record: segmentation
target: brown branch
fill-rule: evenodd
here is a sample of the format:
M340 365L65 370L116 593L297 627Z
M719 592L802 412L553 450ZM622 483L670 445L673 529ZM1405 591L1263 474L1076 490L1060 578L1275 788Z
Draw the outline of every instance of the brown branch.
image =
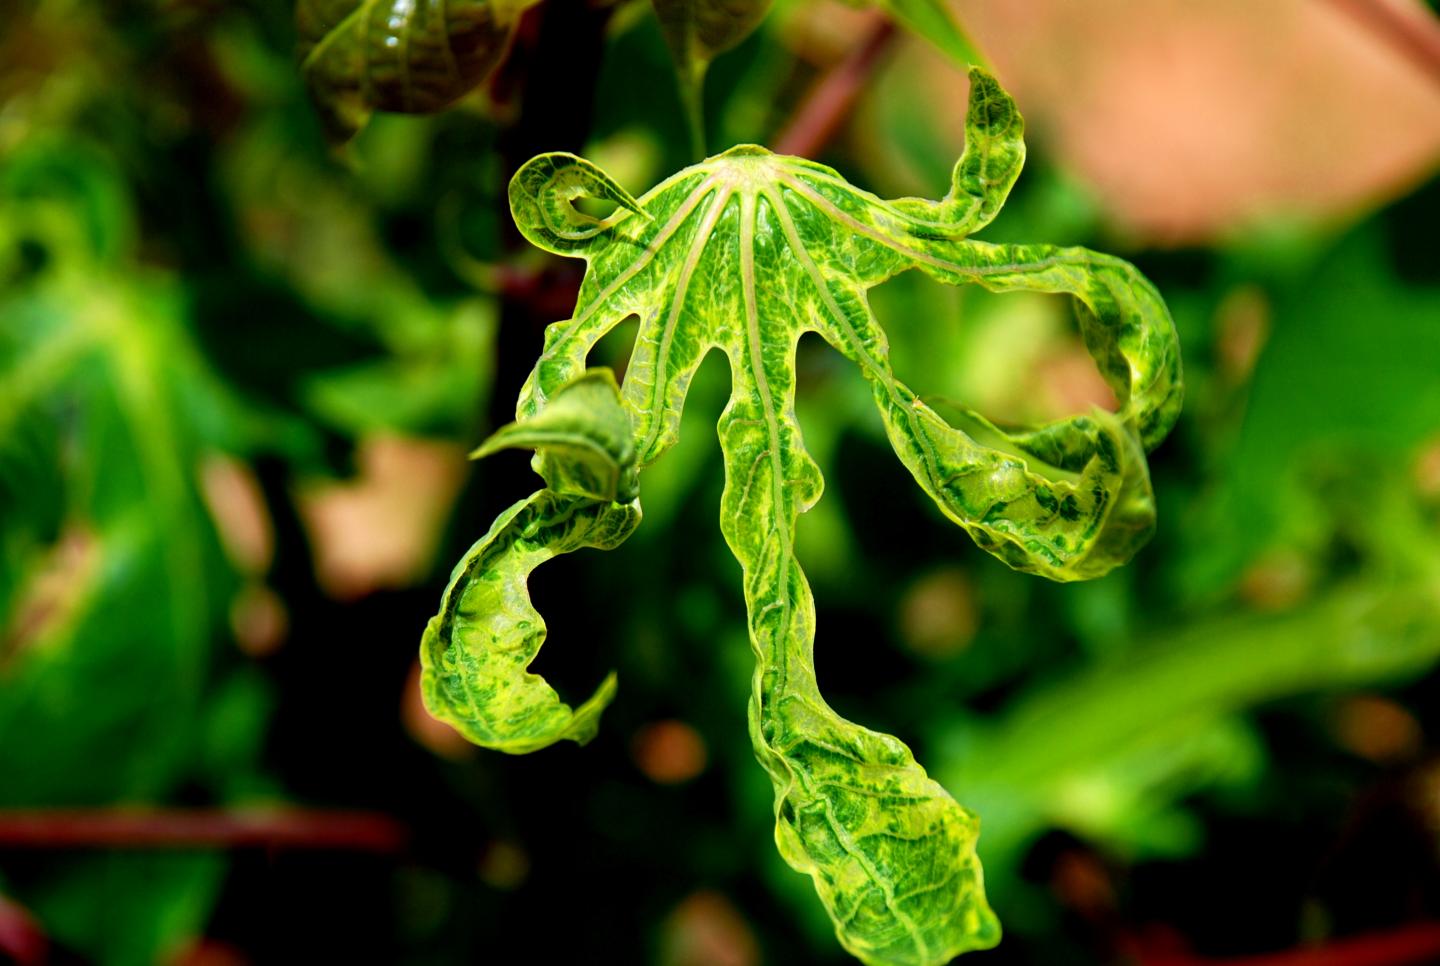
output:
M48 849L69 848L174 849L226 848L312 849L388 853L400 851L408 836L405 827L391 817L379 813L276 808L223 810L139 809L0 810L0 848Z
M1265 954L1235 958L1208 958L1183 955L1148 955L1139 952L1133 957L1142 966L1418 966L1440 962L1440 923L1416 923L1384 932L1377 932L1348 938L1308 948L1298 948Z
M1429 76L1432 81L1440 85L1440 21L1419 3L1398 3L1394 0L1329 0L1334 6Z
M865 85L896 37L896 26L884 14L876 13L869 18L871 25L862 41L842 60L816 81L775 140L773 147L777 153L813 158L829 143L847 119Z

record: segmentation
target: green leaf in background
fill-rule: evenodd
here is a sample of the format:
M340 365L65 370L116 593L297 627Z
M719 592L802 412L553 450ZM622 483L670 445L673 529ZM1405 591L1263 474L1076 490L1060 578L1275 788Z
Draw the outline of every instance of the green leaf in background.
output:
M1197 598L1227 589L1245 564L1310 527L1317 508L1313 484L1304 470L1320 457L1349 463L1361 458L1389 464L1410 459L1415 447L1440 433L1440 295L1432 288L1404 285L1384 262L1383 237L1373 229L1350 233L1305 272L1281 285L1267 311L1274 324L1257 364L1243 419L1234 442L1221 453L1211 487L1191 511L1198 517L1195 545L1187 552L1177 582ZM1361 319L1384 319L1384 324L1360 324Z
M696 158L705 156L703 109L703 89L705 73L715 57L739 44L757 27L769 9L771 0L652 0L663 34L676 62L682 100L690 127L693 150Z
M502 60L521 13L537 0L466 0L438 5L397 0L298 0L296 13L301 69L328 136L340 144L357 134L374 110L415 114L440 111L477 87Z
M965 148L945 199L886 201L852 187L830 168L743 145L679 173L635 202L596 167L570 155L543 155L524 166L511 182L511 207L521 231L537 246L589 262L574 316L548 328L544 349L519 398L515 435L557 407L568 410L595 343L621 321L638 315L639 329L619 399L633 422L633 456L641 472L675 444L687 388L706 353L718 348L729 361L733 392L718 425L726 471L721 528L743 571L751 644L758 661L748 716L753 749L775 787L776 844L790 866L811 876L844 948L870 964L940 964L959 953L996 944L1000 929L986 902L976 854L977 820L928 777L900 740L841 719L819 694L813 658L814 602L794 551L796 518L820 498L823 482L794 416L796 343L814 331L863 371L898 457L942 511L1009 566L1063 581L1097 576L1126 561L1150 534L1155 513L1143 451L1162 440L1179 413L1180 360L1173 324L1159 295L1129 264L1085 249L968 241L997 214L1023 162L1022 122L1013 102L987 73L974 69ZM549 486L507 511L462 561L422 644L429 707L480 743L515 752L591 735L611 682L576 713L526 668L543 639L543 624L529 603L525 576L548 557L584 546L615 547L639 524L639 503L556 492L553 471ZM867 306L866 290L910 268L949 284L1072 295L1085 344L1120 403L1119 413L1095 412L1009 433L970 411L950 425L894 377L885 336ZM581 188L621 204L609 219L579 221L565 210ZM597 447L611 421L600 403L584 432ZM556 456L539 433L543 470Z
M224 595L229 574L196 484L207 419L217 417L218 399L182 323L179 294L162 279L123 274L128 253L104 240L116 233L93 225L95 190L72 187L113 184L114 173L103 159L72 147L69 153L15 155L0 173L0 245L34 252L40 270L7 284L0 305L0 464L5 474L7 539L17 573L44 573L25 582L5 580L14 592L0 607L0 774L26 774L25 784L0 782L0 803L96 802L117 794L143 798L160 793L175 780L189 740L179 723L195 713L213 631L229 607ZM58 444L36 446L26 427L42 427ZM7 737L44 732L50 739L44 746Z
M54 861L52 874L42 888L27 896L32 908L54 933L106 966L145 966L180 959L205 926L223 885L228 858L219 852L145 852L67 856Z
M1018 869L1021 850L1049 826L1144 852L1187 853L1198 843L1174 841L1178 831L1195 825L1181 804L1189 793L1216 783L1223 772L1243 766L1246 754L1233 746L1240 713L1283 696L1411 678L1440 658L1440 606L1436 594L1440 557L1432 557L1430 574L1393 582L1373 579L1335 586L1323 600L1282 615L1212 616L1138 646L1137 652L1031 690L994 722L941 735L937 776L946 786L964 790L988 818L986 861L1005 869Z
M959 64L979 65L985 62L942 0L878 0L878 4L909 30L925 39Z
M436 436L469 428L488 388L492 367L491 355L495 324L493 303L477 298L464 300L451 307L429 305L414 293L386 287L389 280L375 276L370 291L375 303L375 317L363 320L364 331L374 332L388 347L389 353L348 366L307 373L300 383L300 395L307 409L322 423L358 436L389 431Z
M182 294L172 278L141 267L131 253L129 197L111 159L77 141L59 140L12 153L0 170L0 475L0 807L96 806L161 800L216 767L234 787L252 787L265 722L266 685L223 672L216 649L236 585L199 490L203 460L245 436L240 410L205 365L188 331ZM57 938L99 963L142 964L169 958L205 923L225 871L222 856L89 856L53 863L14 888ZM224 718L223 741L206 743Z

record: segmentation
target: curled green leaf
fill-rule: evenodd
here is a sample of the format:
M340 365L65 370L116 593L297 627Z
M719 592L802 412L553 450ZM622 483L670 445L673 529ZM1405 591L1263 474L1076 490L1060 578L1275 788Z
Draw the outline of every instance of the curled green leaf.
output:
M320 113L328 136L338 144L349 140L364 126L372 112L429 113L445 108L477 87L503 59L520 14L539 0L452 0L446 3L417 3L412 0L297 0L296 17L301 68L312 99Z
M1022 170L1026 154L1023 138L1023 120L1015 103L992 76L982 70L972 69L969 74L970 90L967 116L965 149L953 168L950 192L939 202L917 199L902 199L892 203L894 208L905 213L922 232L926 225L943 226L944 237L951 238L975 233L988 225L998 213Z
M527 753L568 738L583 745L595 735L600 714L613 698L617 684L613 672L584 704L572 710L542 678L527 671L547 636L544 621L530 602L526 581L531 570L554 556L585 547L612 549L624 541L640 522L630 420L610 369L593 369L561 388L543 411L495 432L473 455L479 458L509 447L535 448L535 466L548 486L506 510L454 569L439 612L428 624L421 646L422 692L427 709L476 744L512 753Z
M837 716L817 694L812 668L802 665L784 671L762 663L762 675L793 679L771 689L772 710L762 700L751 703L751 729L757 756L769 772L776 789L776 840L780 853L793 868L811 876L843 946L864 962L880 964L938 964L969 950L990 948L1000 940L1000 925L985 900L980 863L974 851L980 823L918 765L907 747L894 737L862 728Z
M718 349L730 363L732 393L718 426L726 471L720 529L742 568L751 643L758 662L748 714L752 744L774 787L777 845L789 865L812 877L842 945L866 963L930 966L998 941L999 927L986 901L976 852L978 821L931 779L899 740L842 719L825 703L815 679L813 598L793 549L796 518L819 499L824 485L794 414L796 343L816 331L864 373L898 456L944 513L1009 566L1061 580L1093 578L1130 558L1153 529L1154 506L1144 455L1173 425L1181 400L1179 351L1173 324L1157 292L1127 262L1079 248L986 244L966 237L996 216L1023 163L1022 122L1013 102L987 74L975 69L965 147L945 199L887 201L853 187L823 165L745 145L683 170L635 201L594 166L572 155L543 155L523 166L511 184L512 212L525 236L542 248L589 262L573 317L554 323L517 404L516 433L573 410L591 348L622 320L638 316L639 326L618 403L628 412L635 469L641 472L675 443L687 388L706 353ZM1029 430L1004 430L968 410L949 423L893 376L885 334L868 308L867 290L911 268L947 283L1068 294L1075 301L1084 343L1120 402L1119 413L1095 411ZM597 501L600 489L550 474L550 488L509 512L465 560L426 639L429 667L456 651L443 680L470 719L514 718L511 690L501 690L497 712L488 712L497 662L513 682L538 648L538 617L515 609L531 562L581 545L614 546L639 519L639 506ZM534 747L565 735L574 720L548 689L529 684L525 706L550 717ZM621 205L610 218L578 227L566 212L578 184ZM468 624L445 619L464 593L477 593ZM614 426L597 401L578 424ZM466 732L493 744L493 725ZM509 590L456 591L462 582Z
M440 611L428 624L421 644L422 694L428 711L478 745L515 754L532 752L567 738L583 745L595 735L600 714L613 698L617 684L613 672L581 707L572 710L540 676L527 672L545 639L545 623L530 602L525 580L535 567L554 556L585 547L611 549L623 542L640 522L639 506L591 500L541 490L507 510L454 568Z
M634 198L597 166L584 159L569 154L548 154L533 159L520 169L509 184L508 195L513 218L521 231L533 244L559 254L580 253L599 238L606 237L615 217L602 219L582 213L572 203L582 197L616 203L618 213L631 212L645 218L650 217Z
M622 405L613 373L608 369L598 368L587 371L559 392L546 408L531 418L502 427L472 453L472 458L480 458L506 448L536 449L535 469L546 481L548 489L558 494L582 496L593 500L629 502L638 495L631 421L628 412Z

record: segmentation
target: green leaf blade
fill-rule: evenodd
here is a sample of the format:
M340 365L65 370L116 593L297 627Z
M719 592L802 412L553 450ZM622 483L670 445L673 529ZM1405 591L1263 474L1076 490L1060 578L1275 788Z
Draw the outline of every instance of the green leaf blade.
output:
M502 427L473 452L472 458L481 458L507 448L537 449L536 469L547 482L547 490L560 495L572 495L599 501L628 503L638 495L632 425L628 410L621 403L613 372L604 368L591 369L565 386L545 408L532 417Z
M917 765L907 748L894 738L854 726L822 706L782 712L788 721L780 737L790 749L783 759L792 781L789 792L777 802L777 846L791 866L812 876L842 945L863 962L881 964L940 964L964 952L994 947L1000 939L999 923L985 900L982 873L975 851L980 823ZM791 709L800 704L792 694L786 703Z

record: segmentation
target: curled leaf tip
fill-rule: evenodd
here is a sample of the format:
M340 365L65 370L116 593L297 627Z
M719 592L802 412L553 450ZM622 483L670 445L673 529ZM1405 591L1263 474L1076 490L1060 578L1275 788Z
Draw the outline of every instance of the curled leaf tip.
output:
M600 714L615 696L616 677L610 674L590 698L573 710L543 679L527 670L546 638L546 624L530 602L526 579L533 568L557 555L585 547L610 549L624 541L639 523L639 507L540 491L508 509L456 566L442 600L441 610L426 626L420 650L422 694L427 710L477 745L514 754L533 752L565 739L584 744L595 735Z
M647 222L652 216L629 193L600 168L587 160L568 153L551 153L535 157L522 166L511 179L508 194L512 214L517 226L528 240L540 247L558 254L580 254L604 240L627 212ZM613 202L617 212L606 218L596 218L577 209L572 202L581 197Z
M499 429L470 455L479 459L506 448L528 448L537 451L536 468L552 492L603 501L630 502L637 494L637 479L631 417L622 400L612 370L594 367L561 388L537 413Z

